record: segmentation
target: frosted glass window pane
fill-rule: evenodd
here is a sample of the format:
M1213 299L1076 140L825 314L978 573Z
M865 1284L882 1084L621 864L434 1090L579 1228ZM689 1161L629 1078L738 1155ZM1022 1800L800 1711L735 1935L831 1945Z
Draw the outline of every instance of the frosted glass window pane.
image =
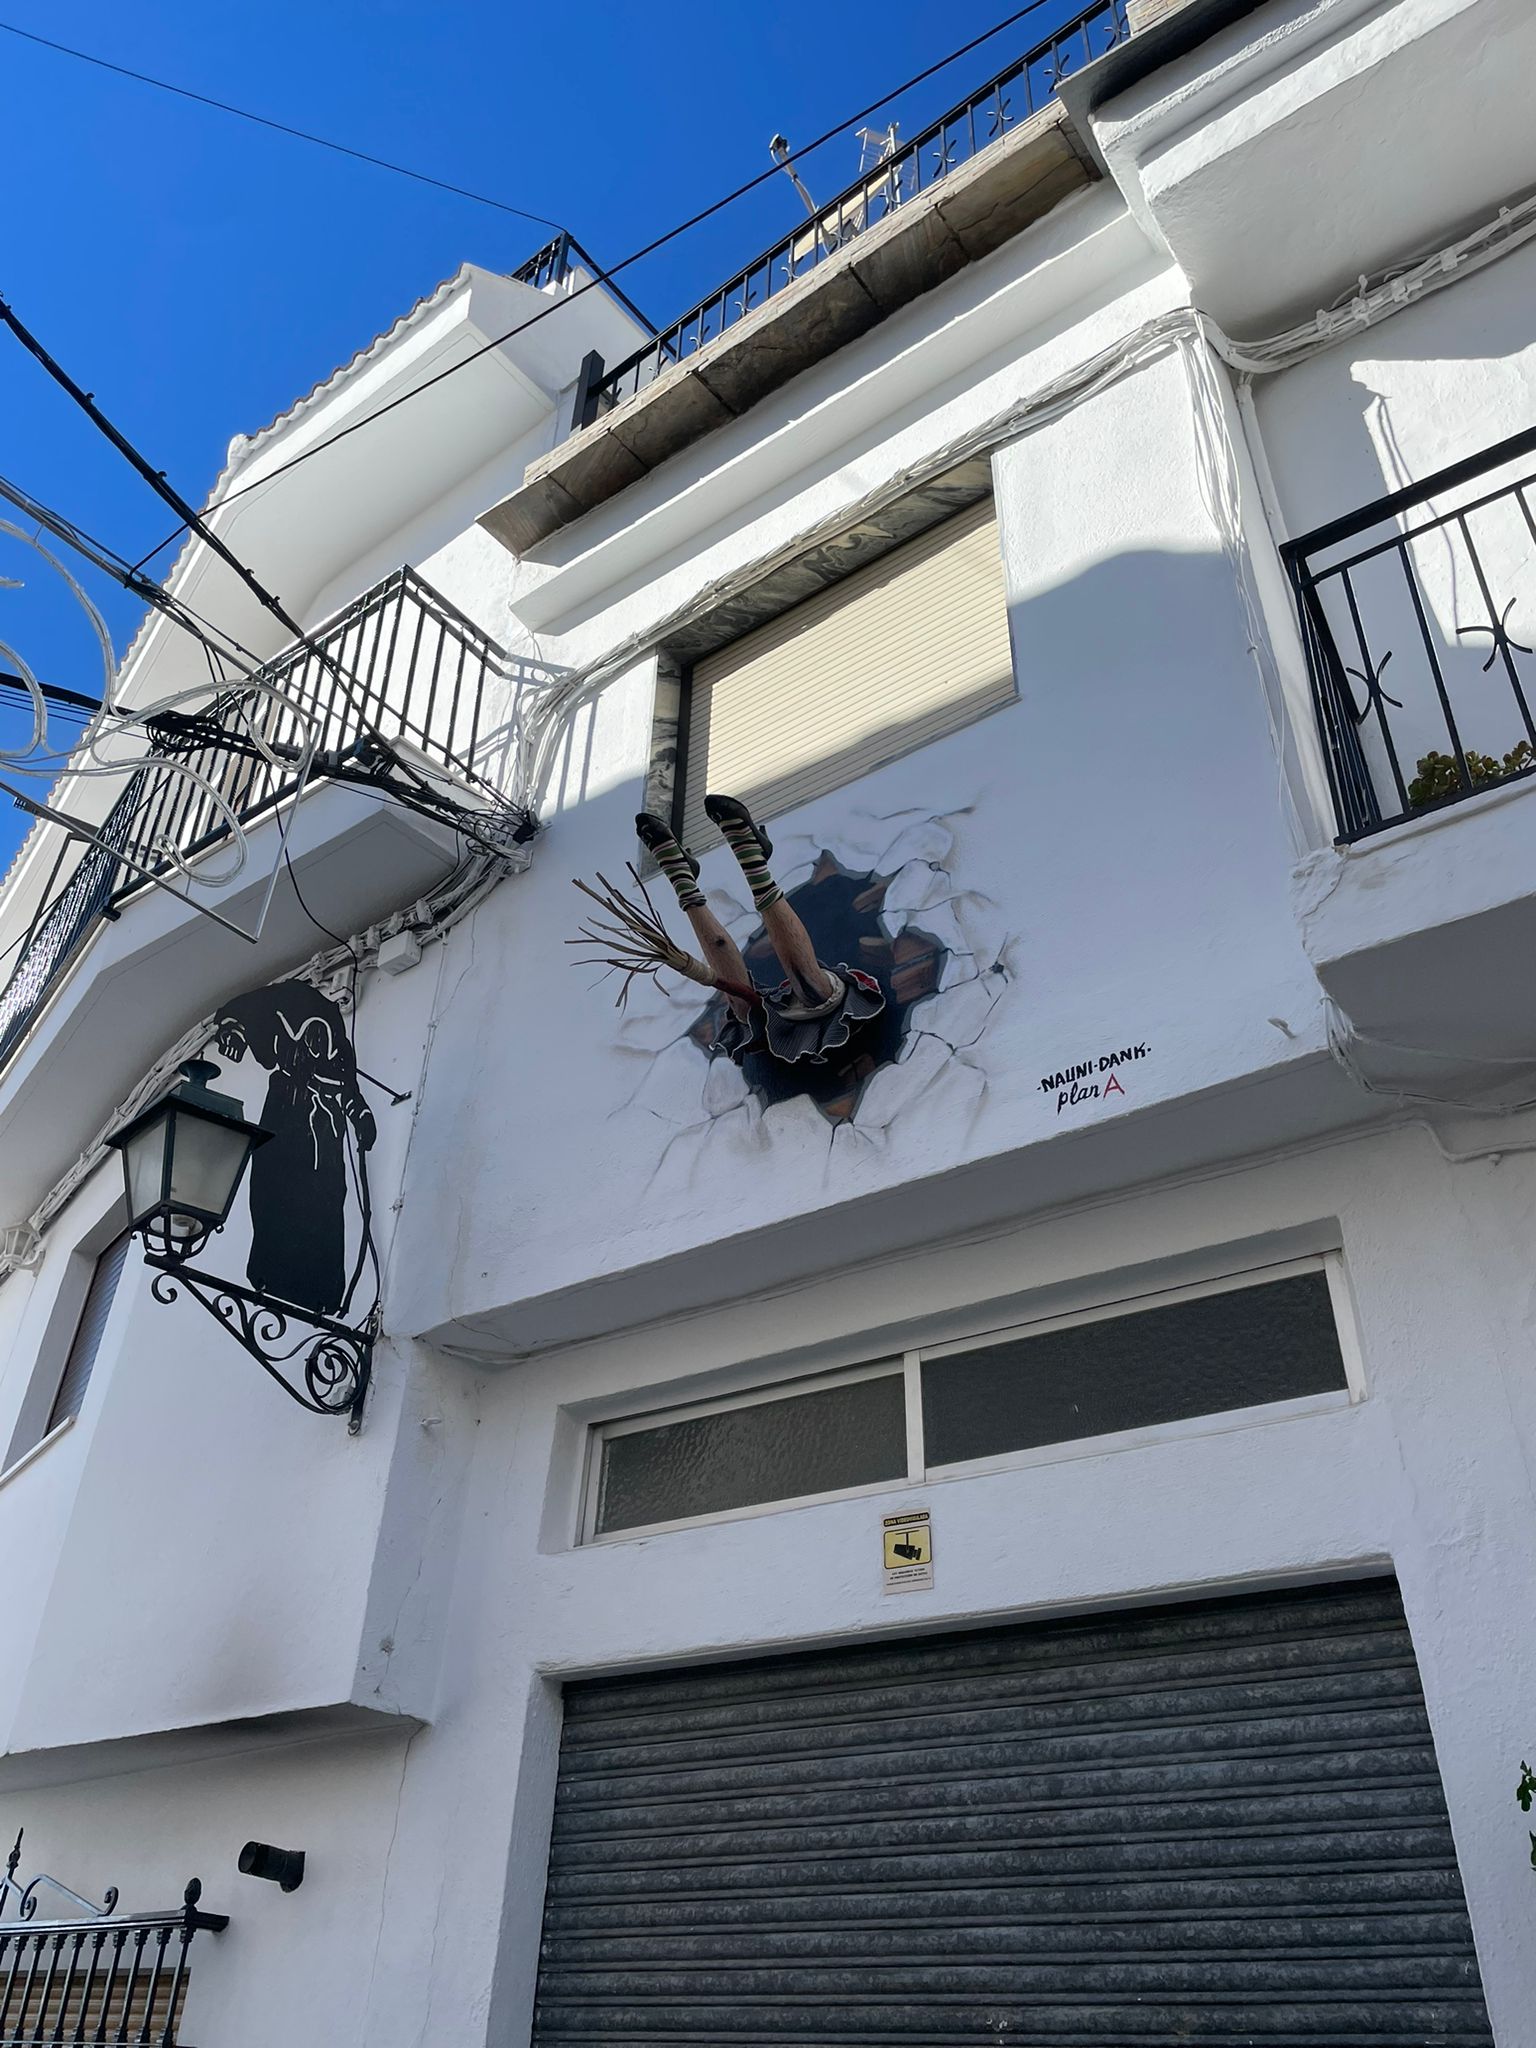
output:
M904 1384L898 1373L766 1401L613 1436L603 1446L597 1532L602 1533L906 1477Z
M926 1461L930 1467L1345 1388L1346 1380L1325 1274L1317 1272L1034 1335L1023 1335L921 1365Z

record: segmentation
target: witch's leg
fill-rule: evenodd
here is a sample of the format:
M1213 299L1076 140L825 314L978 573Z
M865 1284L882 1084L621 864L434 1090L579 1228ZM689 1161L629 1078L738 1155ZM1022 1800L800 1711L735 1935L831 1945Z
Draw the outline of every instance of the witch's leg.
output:
M819 962L812 942L800 918L770 874L766 861L772 846L742 803L732 797L712 794L705 797L705 813L718 825L742 868L769 939L789 981L807 1005L832 1000L842 985Z
M678 843L669 826L653 814L640 813L636 819L636 831L672 885L701 948L704 965L718 978L750 989L751 975L734 940L709 908L697 882L697 863ZM734 1014L743 1021L751 1015L751 1005L727 991L727 999Z

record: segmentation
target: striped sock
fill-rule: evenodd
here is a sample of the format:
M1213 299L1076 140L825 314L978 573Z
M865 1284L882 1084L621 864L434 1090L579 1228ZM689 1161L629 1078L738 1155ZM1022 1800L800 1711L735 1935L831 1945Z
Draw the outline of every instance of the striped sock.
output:
M684 911L705 905L705 899L687 857L675 839L667 839L651 848L658 865L675 890L679 905Z
M760 912L782 897L783 892L773 879L753 827L746 824L727 823L722 827L723 835L735 856L750 887L754 905Z

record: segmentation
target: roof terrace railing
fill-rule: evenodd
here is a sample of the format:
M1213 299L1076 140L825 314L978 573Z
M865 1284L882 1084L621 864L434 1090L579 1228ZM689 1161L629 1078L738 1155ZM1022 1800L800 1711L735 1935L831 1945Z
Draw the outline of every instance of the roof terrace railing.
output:
M607 275L570 232L564 229L511 273L512 280L542 291L557 292L581 271L592 282L599 284L614 299L649 333L655 333L655 325Z
M577 392L571 430L582 429L757 311L767 300L805 276L850 241L944 179L1048 103L1062 79L1128 38L1126 0L1097 0L912 139L869 168L825 206L785 235L627 359L610 369L590 356Z

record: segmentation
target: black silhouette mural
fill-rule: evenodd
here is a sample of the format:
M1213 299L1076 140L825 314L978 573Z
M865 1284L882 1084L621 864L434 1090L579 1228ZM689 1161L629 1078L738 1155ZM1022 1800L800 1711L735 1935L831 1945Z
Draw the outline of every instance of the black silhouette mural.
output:
M218 1051L230 1061L249 1053L271 1074L259 1121L272 1136L252 1156L249 1185L252 1243L247 1273L253 1289L323 1315L348 1308L371 1240L366 1155L376 1139L375 1120L361 1094L354 1051L341 1007L310 984L295 979L255 990L224 1003L216 1018ZM347 1256L348 1182L355 1177L362 1214L360 1246L349 1274Z

